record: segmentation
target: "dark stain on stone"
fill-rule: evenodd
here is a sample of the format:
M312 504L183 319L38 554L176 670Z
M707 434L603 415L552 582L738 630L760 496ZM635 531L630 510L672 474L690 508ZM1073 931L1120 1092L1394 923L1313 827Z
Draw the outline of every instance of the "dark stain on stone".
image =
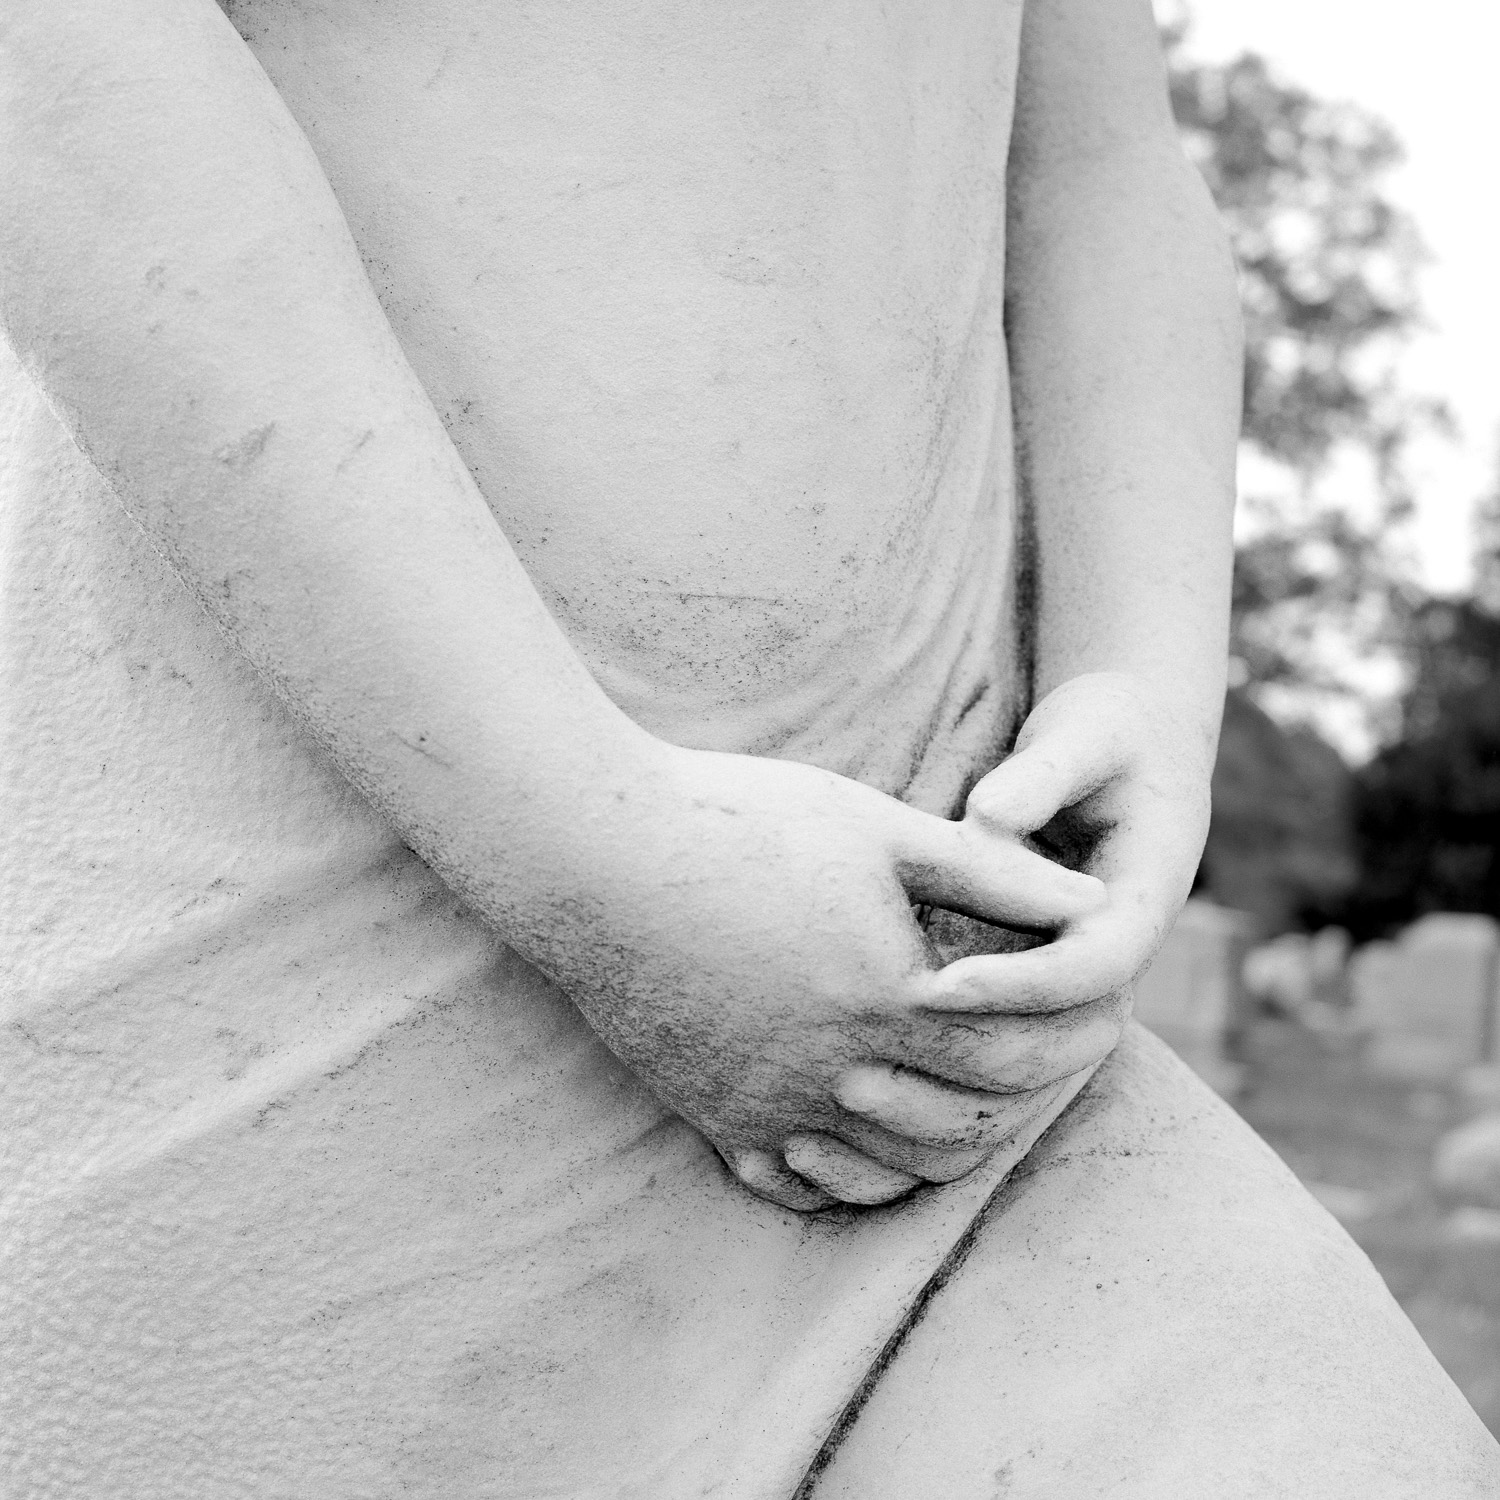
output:
M936 1296L961 1268L976 1244L992 1207L1007 1185L1002 1183L955 1243L935 1273L922 1288L849 1400L808 1467L790 1500L813 1500L817 1484L833 1460L874 1391L882 1375L895 1359L912 1332L923 1319Z
M213 456L222 465L233 470L241 470L253 463L264 450L275 426L273 422L250 431L234 442L227 444L216 450Z
M353 459L375 436L374 429L367 429L352 446L349 452L338 464L335 472L340 473Z
M435 749L425 733L418 733L414 738L396 733L395 738L409 749L440 766L451 769L453 762Z

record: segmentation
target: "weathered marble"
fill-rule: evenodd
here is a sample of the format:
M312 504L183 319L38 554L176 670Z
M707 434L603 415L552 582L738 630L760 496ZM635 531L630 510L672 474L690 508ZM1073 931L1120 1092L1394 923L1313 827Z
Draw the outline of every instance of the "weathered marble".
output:
M201 613L26 384L7 368L0 398L0 754L5 1044L1 1053L0 1479L18 1495L169 1496L788 1496L866 1387L876 1392L829 1467L876 1464L863 1495L935 1493L880 1455L924 1411L935 1436L1021 1370L1014 1425L1044 1464L1165 1473L1185 1428L1174 1364L1197 1371L1199 1452L1307 1469L1284 1429L1345 1416L1352 1382L1428 1464L1426 1494L1457 1494L1493 1451L1340 1237L1185 1072L1136 1039L976 1234L973 1225L1031 1139L1024 1132L981 1171L884 1209L796 1216L743 1191L700 1137L651 1097L554 987L486 929L349 788ZM267 4L231 7L317 147L402 346L551 604L614 699L665 737L814 759L947 811L1014 727L1009 415L1002 313L1004 162L1020 5L963 7L977 33L935 30L919 5L868 33L873 65L829 69L858 7L796 9L776 77L746 84L734 50L766 13L685 11L694 45L664 49L623 10L596 28L596 8ZM1105 1264L1138 1276L1108 1324L1078 1270ZM1336 1312L1298 1332L1263 1309L1313 1309L1321 1297ZM777 132L798 111L820 151L801 158ZM994 1488L1004 1456L985 1474L955 1470L953 1494ZM1303 1399L1255 1404L1263 1372ZM824 118L829 78L852 81ZM1346 1493L1372 1492L1356 1463Z
M813 1492L819 1500L922 1496L938 1500L1211 1497L1215 1500L1480 1500L1500 1493L1500 1449L1444 1375L1361 1251L1238 1117L1161 1047L1137 1029L996 1196L969 1256L938 1292L888 1368Z

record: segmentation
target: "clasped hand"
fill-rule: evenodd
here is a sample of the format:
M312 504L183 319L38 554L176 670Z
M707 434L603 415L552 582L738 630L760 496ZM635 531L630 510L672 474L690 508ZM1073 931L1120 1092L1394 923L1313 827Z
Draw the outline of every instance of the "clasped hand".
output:
M970 1171L1048 1107L1058 1082L1099 1062L1114 1047L1129 1012L1129 984L1150 960L1189 889L1207 823L1207 768L1142 681L1122 674L1094 674L1065 682L1032 712L1010 757L974 787L961 822L929 816L856 782L798 763L663 747L652 835L603 859L598 896L580 901L584 919L543 960L608 1044L662 1099L706 1135L745 1186L791 1209L888 1202L924 1182L950 1181ZM1025 951L969 957L941 967L912 915L917 901L1045 938Z

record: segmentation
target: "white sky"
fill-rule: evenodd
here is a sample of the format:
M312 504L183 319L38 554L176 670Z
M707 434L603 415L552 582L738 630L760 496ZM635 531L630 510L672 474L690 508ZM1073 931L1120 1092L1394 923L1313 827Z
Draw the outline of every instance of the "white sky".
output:
M1404 362L1404 381L1413 391L1441 396L1453 407L1461 428L1457 442L1423 452L1418 468L1420 495L1416 537L1426 579L1435 588L1461 587L1467 573L1472 502L1495 485L1500 460L1500 237L1500 4L1493 0L1345 0L1189 0L1194 22L1187 49L1205 60L1222 60L1246 49L1260 52L1288 78L1329 99L1349 99L1385 117L1406 148L1407 162L1387 179L1388 195L1413 215L1434 259L1421 278L1423 301L1434 330L1414 343ZM1158 0L1158 13L1174 14L1173 0Z

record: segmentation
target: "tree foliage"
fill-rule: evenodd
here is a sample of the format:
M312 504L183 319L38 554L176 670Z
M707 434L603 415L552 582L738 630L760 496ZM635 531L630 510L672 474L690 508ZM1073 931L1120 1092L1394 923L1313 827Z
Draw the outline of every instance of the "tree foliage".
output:
M1416 279L1423 251L1412 223L1385 195L1383 180L1401 154L1389 127L1356 105L1326 101L1280 77L1262 58L1248 53L1223 64L1195 61L1181 26L1166 34L1172 102L1186 150L1202 172L1228 226L1237 261L1246 323L1245 439L1278 483L1274 491L1241 495L1249 520L1236 557L1231 648L1243 679L1229 699L1214 786L1214 821L1200 879L1218 900L1256 912L1269 931L1339 912L1366 882L1356 856L1355 818L1361 791L1339 756L1307 729L1276 722L1262 710L1278 691L1303 704L1359 692L1349 665L1377 653L1403 653L1419 598L1406 579L1392 538L1411 501L1404 459L1411 442L1443 415L1401 390L1395 357L1421 321ZM1363 512L1328 502L1318 487L1333 466L1352 458L1370 478Z
M1200 873L1200 885L1220 903L1254 914L1268 934L1323 919L1339 911L1358 878L1352 823L1353 778L1338 753L1309 729L1279 726L1240 689L1228 694L1220 752L1213 776L1213 819Z
M1427 601L1413 613L1409 645L1414 669L1402 706L1402 733L1357 773L1356 800L1360 880L1347 905L1349 923L1364 935L1373 935L1431 911L1478 911L1500 916L1500 674L1500 616L1477 598Z
M1305 697L1352 692L1344 670L1351 659L1398 644L1410 600L1392 530L1411 508L1405 457L1414 438L1446 421L1440 407L1404 393L1396 376L1395 356L1421 320L1416 278L1423 252L1413 224L1384 194L1383 177L1400 159L1400 147L1387 125L1354 104L1328 102L1281 78L1259 57L1248 53L1224 64L1193 61L1181 25L1166 32L1173 106L1187 151L1200 168L1225 218L1238 263L1246 323L1245 440L1287 480L1280 493L1242 496L1251 524L1237 556L1232 644L1252 693L1269 686L1301 690ZM1375 504L1366 514L1319 502L1316 489L1335 459L1358 462L1370 475Z
M1329 103L1284 80L1253 54L1220 65L1193 62L1180 27L1168 36L1173 103L1186 145L1225 215L1240 267L1248 346L1245 378L1246 442L1288 480L1282 493L1244 495L1252 523L1235 559L1233 644L1247 682L1230 695L1214 789L1214 820L1201 876L1213 896L1257 912L1269 930L1307 921L1343 920L1361 936L1374 936L1432 910L1500 912L1500 490L1478 510L1475 583L1468 598L1432 599L1412 582L1393 540L1412 503L1405 456L1415 438L1446 425L1442 409L1404 393L1394 371L1401 344L1422 324L1415 280L1423 252L1413 225L1385 196L1382 180L1401 154L1390 129L1355 105ZM1386 720L1383 749L1353 772L1309 730L1276 722L1260 710L1277 688L1314 695L1359 690L1340 673L1378 651L1403 664L1405 685ZM1363 461L1374 503L1361 509L1330 503L1318 488L1332 465L1352 454Z
M1408 685L1400 705L1399 734L1357 773L1355 802L1361 878L1347 905L1349 923L1364 934L1374 934L1436 910L1477 911L1500 916L1500 487L1476 509L1474 584L1468 597L1423 600L1411 612L1407 631Z
M1401 159L1400 147L1387 125L1353 104L1330 103L1278 78L1262 58L1248 53L1226 64L1193 63L1184 56L1180 31L1171 39L1171 98L1186 148L1201 170L1229 227L1239 268L1247 334L1244 432L1250 441L1300 475L1314 476L1340 441L1354 443L1374 455L1388 484L1397 480L1391 469L1408 434L1411 414L1381 348L1408 334L1420 315L1414 275L1422 252L1411 221L1381 194L1381 177Z

